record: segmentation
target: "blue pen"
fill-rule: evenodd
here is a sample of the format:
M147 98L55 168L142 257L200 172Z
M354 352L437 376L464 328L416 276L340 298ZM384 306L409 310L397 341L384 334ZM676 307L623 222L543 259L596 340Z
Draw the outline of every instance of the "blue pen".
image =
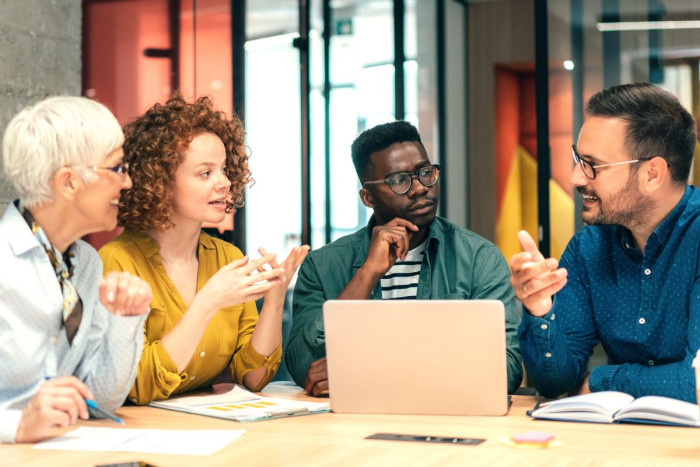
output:
M96 402L90 399L84 399L87 405L90 413L96 416L95 418L100 417L107 418L111 419L116 422L123 425L125 424L117 415L100 408ZM48 380L52 379L52 376L47 376L43 379Z
M109 418L118 423L124 425L124 422L117 415L107 411L99 407L95 401L89 399L85 399L87 405L89 409L95 413L95 414L105 418Z

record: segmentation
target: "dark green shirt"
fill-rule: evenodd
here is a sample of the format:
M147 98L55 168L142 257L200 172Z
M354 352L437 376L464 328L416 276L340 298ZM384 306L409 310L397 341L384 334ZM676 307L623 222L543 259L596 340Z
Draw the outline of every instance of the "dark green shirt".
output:
M437 216L430 227L428 242L420 274L417 295L417 299L500 299L505 305L508 378L509 393L515 392L522 379L522 366L518 343L517 330L521 319L510 282L510 270L502 254L495 245L475 234ZM295 382L303 387L307 371L312 362L325 356L325 336L323 324L322 307L325 300L336 299L365 261L369 250L371 233L374 223L374 216L365 228L310 253L300 268L293 298L293 322L285 352L286 365ZM371 299L381 299L381 285L379 282L372 293Z

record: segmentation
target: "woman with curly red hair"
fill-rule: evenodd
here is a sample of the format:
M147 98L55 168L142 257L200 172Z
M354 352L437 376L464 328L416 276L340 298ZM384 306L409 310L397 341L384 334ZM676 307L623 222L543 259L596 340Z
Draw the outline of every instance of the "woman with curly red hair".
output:
M157 104L124 128L125 136L124 151L133 185L120 199L119 224L125 227L124 232L100 250L106 273L113 271L127 271L147 281L153 289L151 311L144 328L144 347L136 380L128 398L139 405L211 385L227 366L234 382L241 383L251 390L259 390L275 375L281 359L281 330L284 296L290 280L308 252L308 246L295 247L281 266L272 255L260 248L261 258L251 260L231 244L211 237L201 231L202 223L220 223L227 213L243 205L243 191L250 178L245 149L243 125L237 117L227 119L223 113L214 109L211 99L203 97L190 104L177 94L164 105ZM262 297L265 301L259 316L254 301Z

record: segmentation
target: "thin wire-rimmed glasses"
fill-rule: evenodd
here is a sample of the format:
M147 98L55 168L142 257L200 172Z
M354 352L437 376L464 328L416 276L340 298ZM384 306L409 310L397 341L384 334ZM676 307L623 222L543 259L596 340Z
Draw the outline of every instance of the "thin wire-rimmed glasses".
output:
M588 178L592 180L596 178L596 169L619 165L637 163L646 161L650 159L642 159L630 160L612 163L604 164L595 164L591 162L585 160L581 158L577 151L575 143L572 147L572 155L575 165L577 164L580 165L583 172Z
M128 172L129 164L128 162L121 162L116 165L111 167L89 166L71 166L74 167L82 167L93 170L106 170L124 176Z
M417 178L420 183L427 187L430 187L436 184L439 178L440 164L433 164L422 167L415 171L411 172L403 172L394 174L384 179L364 182L362 185L386 183L395 194L404 194L408 192L412 186L413 178Z

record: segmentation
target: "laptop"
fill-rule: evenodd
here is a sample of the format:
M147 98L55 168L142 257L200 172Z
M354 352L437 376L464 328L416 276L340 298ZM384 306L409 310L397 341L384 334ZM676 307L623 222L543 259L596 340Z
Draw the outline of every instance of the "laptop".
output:
M323 309L331 410L338 413L441 415L506 415L508 408L504 305L497 300L331 300L325 302Z

